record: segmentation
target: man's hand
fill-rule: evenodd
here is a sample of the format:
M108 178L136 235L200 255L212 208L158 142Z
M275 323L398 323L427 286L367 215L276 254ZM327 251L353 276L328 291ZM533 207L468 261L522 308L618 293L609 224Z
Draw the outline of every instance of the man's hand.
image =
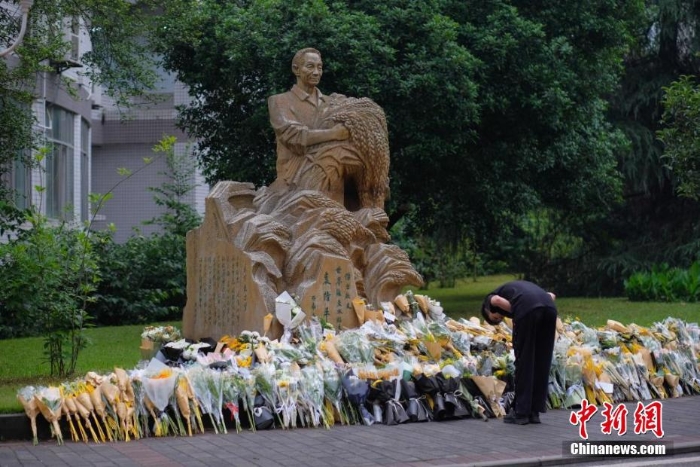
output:
M556 295L554 293L548 292L547 292L551 297L553 301L556 300Z

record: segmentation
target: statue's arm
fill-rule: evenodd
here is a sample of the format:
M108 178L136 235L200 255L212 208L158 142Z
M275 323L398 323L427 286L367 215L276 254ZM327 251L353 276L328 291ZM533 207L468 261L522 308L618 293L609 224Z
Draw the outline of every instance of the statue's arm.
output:
M271 96L268 100L268 107L271 124L275 132L277 138L284 144L299 154L304 154L307 147L324 142L336 140L344 140L349 138L349 133L346 127L342 124L338 124L329 129L313 129L303 124L296 119L292 108L292 104L286 99L284 95Z

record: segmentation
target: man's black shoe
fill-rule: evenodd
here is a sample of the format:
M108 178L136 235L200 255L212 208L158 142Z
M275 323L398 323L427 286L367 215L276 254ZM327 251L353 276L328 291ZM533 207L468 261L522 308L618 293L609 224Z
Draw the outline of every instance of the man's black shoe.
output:
M520 425L527 425L530 421L528 416L517 415L512 409L504 418L504 423Z
M539 424L541 423L538 412L534 412L530 414L529 419L529 423L535 424Z

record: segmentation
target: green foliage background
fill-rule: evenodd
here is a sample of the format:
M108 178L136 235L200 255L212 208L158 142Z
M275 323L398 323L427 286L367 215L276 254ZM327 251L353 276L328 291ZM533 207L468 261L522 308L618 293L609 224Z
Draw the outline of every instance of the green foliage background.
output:
M480 251L492 249L515 232L520 214L546 206L559 211L568 231L574 231L612 207L619 198L620 186L614 154L624 146L622 135L607 122L605 97L613 91L622 70L622 58L632 39L634 20L644 12L640 1L555 2L501 1L478 3L449 0L406 1L286 1L256 0L237 2L178 0L168 3L159 29L158 46L166 67L191 88L196 99L181 111L181 126L201 141L199 156L209 182L228 179L267 184L274 178L274 137L268 121L266 97L286 90L292 85L291 57L301 47L314 46L323 53L325 70L321 90L372 98L385 110L388 120L391 152L392 200L387 208L393 222L413 212L413 229L453 245L469 238Z

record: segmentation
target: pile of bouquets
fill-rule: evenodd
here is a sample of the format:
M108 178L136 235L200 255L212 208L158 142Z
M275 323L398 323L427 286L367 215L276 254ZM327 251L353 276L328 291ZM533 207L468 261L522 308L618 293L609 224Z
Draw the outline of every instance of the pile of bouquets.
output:
M570 408L579 406L584 398L592 404L613 403L654 399L700 394L700 329L697 323L686 323L671 317L648 328L633 324L626 326L614 320L608 320L607 325L595 330L577 321L559 324L558 332L550 378L549 403L550 408Z
M257 332L245 331L238 335L195 342L180 338L179 332L169 332L170 341L159 332L155 357L130 370L117 368L106 375L93 372L58 387L24 387L17 394L32 422L36 442L36 418L41 415L48 420L59 444L66 429L74 441L125 441L153 436L191 436L209 429L217 433L275 428L330 427L336 424L392 424L430 422L460 418L488 419L505 415L513 403L514 360L510 319L494 327L475 318L454 320L445 316L439 304L425 296L406 293L376 312L359 298L353 304L362 324L358 329L337 330L314 316L298 319L304 312L290 313L298 307L289 294L279 301L289 315L279 321L285 325L283 337L273 340ZM593 404L668 397L700 393L698 362L700 335L698 326L670 318L649 328L610 322L604 328L594 329L577 322L558 324L550 382L549 407L578 407L584 398Z

